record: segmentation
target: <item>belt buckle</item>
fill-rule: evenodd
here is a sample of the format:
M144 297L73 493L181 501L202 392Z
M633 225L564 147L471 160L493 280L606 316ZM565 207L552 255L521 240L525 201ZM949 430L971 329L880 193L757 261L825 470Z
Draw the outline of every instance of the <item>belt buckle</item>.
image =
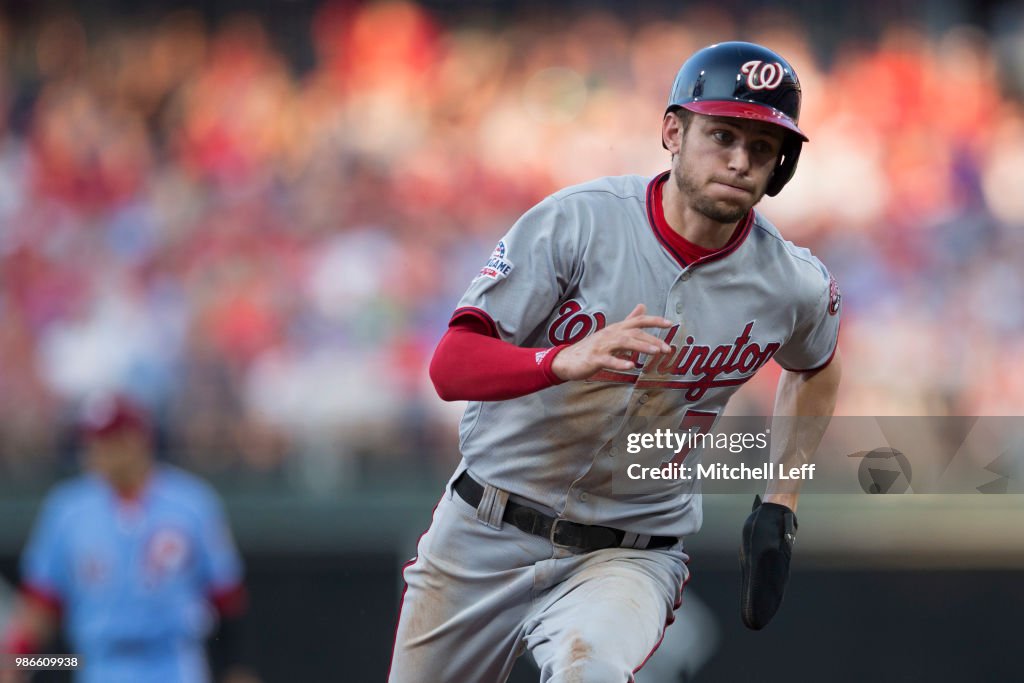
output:
M564 544L556 540L557 531L559 523L568 523L568 520L556 518L554 519L549 532L549 540L553 546L569 549L574 549L576 546Z

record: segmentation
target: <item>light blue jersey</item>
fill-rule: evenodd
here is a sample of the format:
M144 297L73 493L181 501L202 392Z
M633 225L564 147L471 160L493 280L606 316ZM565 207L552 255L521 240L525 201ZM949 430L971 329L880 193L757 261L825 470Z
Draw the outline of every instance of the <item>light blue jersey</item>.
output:
M242 566L217 496L206 483L174 467L157 466L139 499L126 502L98 475L84 475L58 487L47 497L23 557L22 578L29 588L60 599L69 645L86 661L76 680L82 683L201 683L210 679L203 646L215 619L208 597L237 587L241 580Z

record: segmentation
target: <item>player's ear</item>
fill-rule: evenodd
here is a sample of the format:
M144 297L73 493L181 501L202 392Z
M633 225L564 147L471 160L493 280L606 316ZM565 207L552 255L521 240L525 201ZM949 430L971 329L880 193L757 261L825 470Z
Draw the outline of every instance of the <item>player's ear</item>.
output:
M684 131L682 122L675 112L670 110L666 112L663 118L662 137L663 147L674 155L678 153L681 147L682 141L682 136Z

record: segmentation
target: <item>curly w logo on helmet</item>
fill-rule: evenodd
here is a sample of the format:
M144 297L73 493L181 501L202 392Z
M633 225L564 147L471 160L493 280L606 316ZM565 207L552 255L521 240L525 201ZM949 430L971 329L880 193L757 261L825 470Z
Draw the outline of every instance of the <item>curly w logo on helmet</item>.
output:
M785 72L783 66L778 62L765 63L760 60L752 60L742 64L741 73L747 76L747 87L751 90L771 90L777 88L782 82Z

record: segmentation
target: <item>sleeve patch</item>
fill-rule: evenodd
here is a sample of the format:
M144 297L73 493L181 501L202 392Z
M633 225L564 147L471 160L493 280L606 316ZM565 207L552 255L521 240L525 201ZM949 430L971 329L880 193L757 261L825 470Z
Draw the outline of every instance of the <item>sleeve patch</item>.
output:
M496 280L506 277L511 273L514 267L513 263L506 258L506 246L503 240L498 243L484 267L480 271L476 279L485 278Z
M829 290L829 300L828 311L829 315L837 315L840 309L840 305L842 296L838 283L834 276L830 275Z

